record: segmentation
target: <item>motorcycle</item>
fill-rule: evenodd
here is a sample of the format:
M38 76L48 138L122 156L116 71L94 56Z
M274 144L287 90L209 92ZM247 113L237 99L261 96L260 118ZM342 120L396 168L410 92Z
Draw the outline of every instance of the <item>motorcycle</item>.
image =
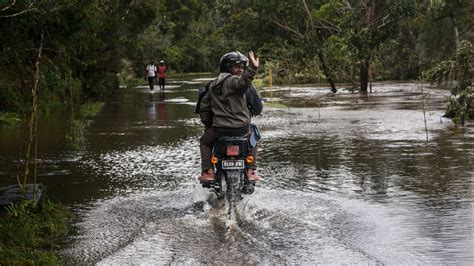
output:
M212 151L211 163L212 163L217 178L213 181L201 181L202 187L209 188L215 192L219 200L226 198L228 205L228 213L231 219L235 218L236 212L236 206L242 198L244 194L253 194L255 187L255 182L248 179L247 174L247 170L253 162L254 158L250 153L250 148L248 139L244 137L220 137L213 146Z

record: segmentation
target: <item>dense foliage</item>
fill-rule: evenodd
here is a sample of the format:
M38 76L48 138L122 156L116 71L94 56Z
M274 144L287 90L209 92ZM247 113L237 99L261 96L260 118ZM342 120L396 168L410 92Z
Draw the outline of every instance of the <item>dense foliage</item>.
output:
M34 77L35 65L42 34L44 34L42 57L40 63L41 74L39 95L40 107L44 107L48 104L65 102L69 98L73 89L73 95L85 99L94 99L103 97L110 93L111 89L117 87L117 75L121 68L120 61L124 52L135 47L135 40L143 29L153 21L157 14L152 0L131 1L121 0L99 1L88 0L82 1L67 0L51 1L10 1L2 1L0 5L0 26L2 30L0 37L0 103L0 110L23 111L30 100ZM148 24L143 23L150 20Z
M463 40L459 45L457 53L452 56L451 60L442 61L424 73L424 77L427 81L436 82L441 87L445 87L451 91L451 96L448 100L446 115L448 117L453 118L454 122L464 125L466 119L474 119L474 89L473 85L474 79L474 46L470 41Z
M395 0L307 0L285 1L243 0L183 0L177 1L121 0L80 1L64 0L57 1L33 0L15 1L11 0L0 3L0 24L3 33L0 39L0 111L20 111L29 100L33 79L34 65L41 32L45 33L44 55L41 62L40 106L67 101L73 91L73 98L96 99L106 96L117 86L117 81L142 77L146 63L164 59L171 70L179 72L216 71L220 55L231 50L255 50L262 59L267 75L271 70L273 82L326 82L335 89L337 82L348 83L350 87L366 92L370 81L392 79L417 79L425 72L443 61L452 59L463 40L473 43L474 5L473 0Z

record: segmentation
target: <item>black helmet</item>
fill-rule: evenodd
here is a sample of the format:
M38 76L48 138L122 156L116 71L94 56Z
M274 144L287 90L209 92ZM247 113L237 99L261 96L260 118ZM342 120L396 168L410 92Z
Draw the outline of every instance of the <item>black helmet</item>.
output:
M227 53L221 57L220 62L220 72L229 72L229 69L232 65L242 63L247 67L248 59L246 56L241 53L237 51L233 52L231 52Z

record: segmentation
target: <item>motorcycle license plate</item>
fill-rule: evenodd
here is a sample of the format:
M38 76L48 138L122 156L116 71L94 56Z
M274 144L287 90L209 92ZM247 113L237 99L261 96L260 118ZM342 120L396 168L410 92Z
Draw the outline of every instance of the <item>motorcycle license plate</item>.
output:
M223 160L222 163L222 169L244 169L244 161L242 160Z

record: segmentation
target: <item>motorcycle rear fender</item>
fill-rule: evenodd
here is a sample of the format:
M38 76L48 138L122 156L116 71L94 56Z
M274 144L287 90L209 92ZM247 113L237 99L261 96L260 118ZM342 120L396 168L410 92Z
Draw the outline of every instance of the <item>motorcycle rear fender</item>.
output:
M238 155L234 157L238 157L242 158L246 157L249 152L249 146L248 139L245 137L237 137L233 136L235 137L223 137L219 138L213 146L213 154L214 154L219 158L226 158L228 157L226 153L226 147L231 145L234 146L239 146L239 155Z

